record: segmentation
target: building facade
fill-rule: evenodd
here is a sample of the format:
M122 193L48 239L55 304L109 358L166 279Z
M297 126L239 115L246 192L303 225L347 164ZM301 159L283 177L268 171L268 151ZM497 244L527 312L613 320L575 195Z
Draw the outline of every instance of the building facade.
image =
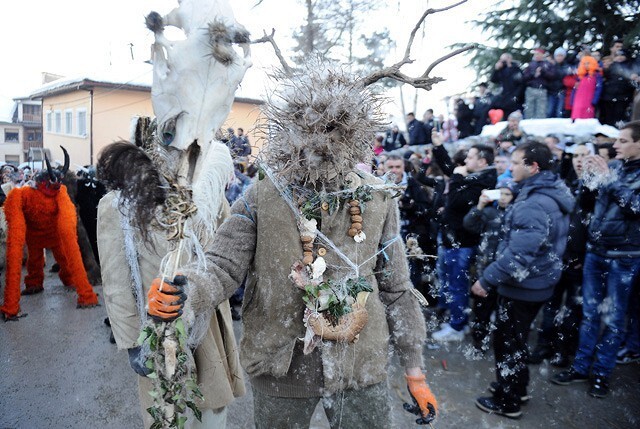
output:
M130 139L132 122L135 117L144 116L153 117L150 83L92 78L86 77L75 79L63 79L52 82L31 94L31 99L40 101L42 108L42 126L43 146L50 150L54 159L63 160L63 154L60 146L64 146L70 154L72 170L84 165L95 164L102 148L115 141ZM257 142L255 129L260 117L259 106L262 101L245 98L237 98L233 105L232 110L224 126L236 128L241 126L249 135L252 143Z

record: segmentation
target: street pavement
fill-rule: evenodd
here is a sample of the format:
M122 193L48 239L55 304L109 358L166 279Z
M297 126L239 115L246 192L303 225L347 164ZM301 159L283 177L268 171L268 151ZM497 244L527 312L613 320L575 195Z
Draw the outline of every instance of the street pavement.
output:
M97 428L113 429L141 427L142 421L137 399L136 376L129 367L127 354L109 343L109 328L103 324L106 313L104 306L91 309L75 309L76 293L63 287L56 275L47 272L44 294L21 297L22 309L29 315L16 322L0 323L0 429ZM612 392L606 399L596 399L588 396L586 383L563 387L550 384L547 379L557 370L547 363L531 367L530 402L523 407L524 415L519 421L480 412L473 403L476 397L487 394L486 387L496 378L491 354L479 359L470 352L470 340L434 349L425 344L424 354L427 370L427 379L439 402L439 416L433 428L640 428L640 365L636 363L617 367L611 379ZM393 410L394 428L416 427L413 416L402 409L402 402L409 398L398 361L393 359L389 370L390 400ZM253 410L251 393L248 387L249 393L229 407L228 429L253 428ZM329 428L320 406L312 419L311 428ZM236 334L241 334L241 322L236 322ZM102 287L96 287L97 291L102 303ZM436 322L429 321L428 327L432 329Z

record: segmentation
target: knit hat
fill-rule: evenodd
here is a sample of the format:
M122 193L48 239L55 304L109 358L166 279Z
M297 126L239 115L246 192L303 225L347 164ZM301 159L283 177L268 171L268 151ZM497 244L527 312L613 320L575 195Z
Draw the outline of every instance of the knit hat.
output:
M567 55L567 51L563 48L562 47L558 47L554 52L554 56L561 55L565 56Z
M512 181L514 180L510 178L506 178L499 181L496 186L496 189L506 188L510 190L513 194L514 193L516 185L515 181Z

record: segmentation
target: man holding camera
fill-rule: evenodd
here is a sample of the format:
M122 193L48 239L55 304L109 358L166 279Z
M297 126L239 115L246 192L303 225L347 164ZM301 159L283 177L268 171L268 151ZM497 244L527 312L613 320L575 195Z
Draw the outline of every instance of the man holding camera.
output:
M524 76L517 62L513 60L512 55L508 53L503 53L494 67L491 77L491 82L498 84L502 87L502 92L495 96L493 102L493 108L502 109L504 113L503 117L507 117L511 112L522 109L523 94L524 88Z

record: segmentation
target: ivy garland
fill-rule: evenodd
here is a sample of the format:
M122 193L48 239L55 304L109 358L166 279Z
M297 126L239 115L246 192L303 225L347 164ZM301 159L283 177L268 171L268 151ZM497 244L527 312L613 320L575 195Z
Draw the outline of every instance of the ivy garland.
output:
M198 421L202 421L202 414L195 403L196 399L204 399L195 379L195 374L189 368L189 361L190 357L187 351L187 340L188 336L182 319L178 318L174 322L149 323L142 330L138 339L138 345L148 345L151 355L145 362L145 366L152 371L147 377L153 380L154 390L147 393L154 399L154 405L146 410L155 419L150 429L174 428L183 429L188 418L183 414L190 408ZM162 351L163 346L161 339L172 335L171 331L175 331L175 339L178 345L176 356L175 374L171 377L166 377L165 370L166 366L165 357ZM167 407L173 407L173 412L167 413Z

